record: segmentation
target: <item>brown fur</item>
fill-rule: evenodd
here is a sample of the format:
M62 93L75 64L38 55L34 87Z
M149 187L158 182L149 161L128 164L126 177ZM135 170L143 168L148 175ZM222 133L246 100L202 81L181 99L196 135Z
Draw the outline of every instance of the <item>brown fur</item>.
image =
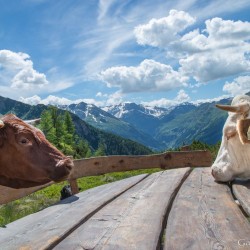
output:
M20 119L10 113L0 119L4 122L4 127L0 128L0 185L2 185L14 188L25 188L44 184L53 181L58 181L67 178L73 165L72 160L64 155L52 145L49 143L41 131L32 126L27 124Z

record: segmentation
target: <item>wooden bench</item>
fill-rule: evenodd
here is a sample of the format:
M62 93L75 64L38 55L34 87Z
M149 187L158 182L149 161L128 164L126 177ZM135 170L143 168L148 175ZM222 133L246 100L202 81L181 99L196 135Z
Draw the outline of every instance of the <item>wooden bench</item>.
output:
M212 249L250 249L250 225L247 218L250 211L250 195L249 190L250 182L237 181L230 185L216 183L211 175L209 168L195 168L185 167L177 169L162 171L149 175L144 174L94 188L77 194L39 212L25 217L9 224L4 228L0 228L0 249L20 249L24 250L33 249L126 249L140 249L144 250L151 249L197 249L201 250ZM234 201L236 196L241 206Z

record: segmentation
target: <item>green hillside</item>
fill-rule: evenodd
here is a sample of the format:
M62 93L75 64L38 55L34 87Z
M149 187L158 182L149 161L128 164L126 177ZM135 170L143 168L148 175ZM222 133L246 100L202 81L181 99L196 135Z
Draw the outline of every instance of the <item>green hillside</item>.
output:
M77 135L81 138L87 141L90 147L93 152L97 150L100 145L104 145L105 149L105 153L108 155L144 155L152 153L150 149L143 145L138 143L100 130L88 124L82 120L77 116L71 113L71 116L75 126ZM8 98L0 97L0 114L12 113L19 117L23 119L34 119L40 117L43 111L48 110L48 106L40 104L33 106L16 101ZM61 110L59 111L63 114L67 111Z

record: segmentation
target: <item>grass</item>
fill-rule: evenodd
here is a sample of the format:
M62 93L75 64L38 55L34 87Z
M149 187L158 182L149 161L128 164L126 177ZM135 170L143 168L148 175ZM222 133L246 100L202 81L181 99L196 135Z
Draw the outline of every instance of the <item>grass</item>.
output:
M39 211L53 204L54 204L60 200L60 192L63 187L69 183L63 182L61 183L52 185L27 196L21 199L16 200L7 204L0 206L0 226L2 227L9 223L28 215ZM88 189L105 184L115 181L141 174L148 173L153 173L161 170L159 169L149 169L145 170L138 170L132 171L107 174L99 176L88 177L84 177L77 180L80 191L81 192Z

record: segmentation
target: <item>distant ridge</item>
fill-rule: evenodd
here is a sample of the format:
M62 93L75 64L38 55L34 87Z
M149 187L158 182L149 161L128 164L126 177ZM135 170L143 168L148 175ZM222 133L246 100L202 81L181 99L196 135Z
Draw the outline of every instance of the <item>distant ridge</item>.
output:
M84 121L80 119L77 115L71 113L72 118L76 128L76 131L79 137L87 141L89 145L93 151L97 150L100 143L104 145L106 150L107 154L111 155L115 155L119 154L124 155L136 155L149 154L153 152L150 149L143 145L138 143L104 131L102 131L90 125ZM41 104L32 106L24 103L0 96L0 114L3 115L7 113L12 113L23 119L27 120L36 118L40 117L42 112L48 109L48 106ZM60 112L65 112L64 110L60 110Z
M207 102L199 104L184 103L168 108L150 107L133 103L124 103L102 108L102 109L94 105L82 102L78 104L73 104L65 106L60 106L61 109L71 111L78 132L84 139L85 137L93 148L98 147L98 143L109 135L121 137L129 139L128 141L135 141L153 150L160 151L181 146L184 144L189 144L194 140L198 140L210 144L214 144L220 141L222 136L222 128L227 117L227 113L220 110L215 107L215 103L226 104L230 104L232 98L226 98L216 102ZM0 113L5 113L10 111L25 119L30 119L38 117L47 106L43 105L32 106L6 98L0 97Z

